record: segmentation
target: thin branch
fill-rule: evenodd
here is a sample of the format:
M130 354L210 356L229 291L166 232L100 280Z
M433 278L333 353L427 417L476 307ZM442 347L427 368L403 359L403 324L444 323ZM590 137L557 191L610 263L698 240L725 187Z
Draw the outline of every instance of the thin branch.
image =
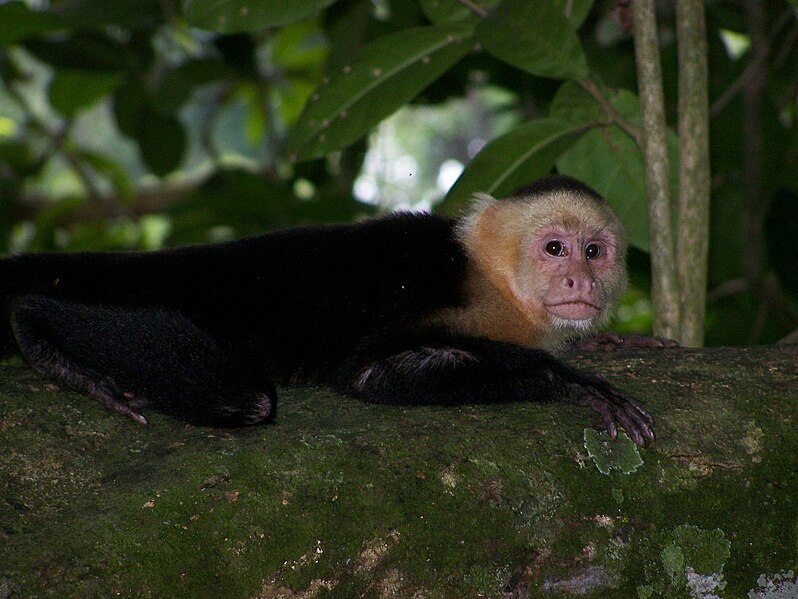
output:
M97 201L104 201L105 199L102 193L94 181L91 175L90 170L74 150L68 147L64 136L59 135L57 139L56 146L60 151L64 157L67 163L78 178L85 189L90 200ZM127 214L127 209L119 204L117 214Z
M633 29L642 129L642 152L644 159L648 200L650 246L652 267L652 284L651 291L654 308L654 335L680 340L680 311L670 188L670 171L661 69L654 0L637 0L632 5Z
M745 251L742 258L743 273L759 306L758 316L752 329L750 339L756 339L764 325L771 299L764 293L766 266L764 231L764 220L767 208L767 198L763 193L763 186L765 167L765 143L762 131L764 90L766 81L765 68L770 50L766 26L766 12L763 6L756 2L746 5L746 23L751 43L749 62L756 66L742 91L743 116L742 129L743 133L742 154L744 200L742 218L742 237L745 241Z
M755 61L750 61L743 71L720 95L712 104L710 108L710 115L713 119L721 113L728 105L748 84L751 79L760 70L760 65Z
M781 47L774 53L776 54L772 64L774 70L779 71L787 65L795 45L798 40L798 24L794 24L784 36L784 41ZM777 106L782 109L787 105L792 103L798 90L798 80L793 77L780 96L777 102ZM794 15L793 9L790 9L790 16Z
M708 253L710 188L707 40L703 0L676 0L676 23L678 51L678 130L680 144L679 159L679 203L677 233L678 240L677 261L680 295L681 340L684 345L697 346L703 345Z
M160 0L159 3L160 4L162 13L166 22L173 26L175 26L177 22L177 12L175 8L173 0Z
M775 55L773 65L776 70L781 69L788 59L798 34L798 28L794 24L786 35L781 35L781 29L791 23L794 23L795 17L795 9L789 6L782 14L768 33L769 40L783 39L782 47L772 53Z
M483 18L488 16L488 12L484 9L475 3L470 0L458 0L456 1L465 7L478 17Z
M17 102L28 118L29 126L41 133L47 138L52 149L61 154L68 165L83 186L89 199L97 201L106 201L91 176L90 169L84 164L80 156L70 145L68 141L68 120L66 126L63 121L55 128L50 127L36 112L30 105L26 97L18 91L15 86L11 85L6 88L7 93ZM126 213L122 207L118 205L119 213Z
M604 112L608 119L608 124L613 124L617 126L633 139L640 150L643 151L643 143L642 132L640 128L636 127L623 117L607 99L603 95L596 84L592 80L586 79L582 79L577 82L583 90L589 93L600 106Z
M707 304L710 305L739 294L746 292L748 289L748 281L744 278L740 277L740 278L731 279L716 286L707 293Z
M710 110L710 117L714 118L727 107L730 102L748 85L752 78L765 66L764 62L767 57L768 53L756 53L748 63L743 71L720 95L712 104ZM774 63L775 68L780 68L786 60L798 34L798 27L793 27L784 38L785 40ZM766 36L766 41L777 39L782 28L788 24L794 13L793 8L788 8L777 21Z

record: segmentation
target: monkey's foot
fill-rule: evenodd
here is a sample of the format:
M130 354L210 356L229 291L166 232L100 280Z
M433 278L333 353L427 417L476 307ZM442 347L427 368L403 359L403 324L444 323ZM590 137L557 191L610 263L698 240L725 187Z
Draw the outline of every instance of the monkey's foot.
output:
M121 395L98 385L92 385L88 392L89 396L95 399L107 408L120 414L130 418L136 422L143 425L149 424L147 420L141 413L137 411L140 407L146 404L146 402L136 398L135 394L130 391L121 392Z
M611 332L603 332L594 336L574 343L572 347L574 350L595 351L613 351L621 349L674 348L679 346L678 342L667 338L636 335L622 335Z
M639 402L631 399L621 392L615 389L607 382L597 377L596 383L585 385L575 385L573 390L577 403L591 409L600 415L611 438L616 440L619 423L636 445L643 447L647 441L655 441L653 429L654 419Z

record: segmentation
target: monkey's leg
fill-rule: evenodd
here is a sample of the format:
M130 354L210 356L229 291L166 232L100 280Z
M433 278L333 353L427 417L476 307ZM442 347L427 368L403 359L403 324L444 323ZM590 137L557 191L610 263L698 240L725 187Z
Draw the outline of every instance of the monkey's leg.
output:
M338 388L342 391L370 402L392 404L451 404L526 401L570 400L595 410L602 418L611 437L616 438L618 424L624 428L635 443L643 446L645 439L653 440L653 419L639 403L631 399L598 376L580 372L561 363L547 352L485 339L434 333L394 334L375 336L364 343L346 362L339 373Z
M255 423L266 419L274 413L276 395L273 384L255 368L247 368L247 360L226 348L178 312L152 308L122 308L76 304L38 296L28 296L16 300L10 307L10 318L13 332L24 357L40 373L100 401L104 405L141 423L147 422L139 411L146 405L190 423L202 425L234 426Z

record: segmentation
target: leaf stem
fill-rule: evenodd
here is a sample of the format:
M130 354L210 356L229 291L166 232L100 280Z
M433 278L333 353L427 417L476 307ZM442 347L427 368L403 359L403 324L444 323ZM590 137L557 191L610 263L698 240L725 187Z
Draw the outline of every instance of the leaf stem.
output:
M484 9L471 0L456 0L458 2L469 10L478 17L483 18L488 16L488 12Z
M592 96L594 100L598 103L609 119L609 124L613 124L617 126L633 139L636 144L641 151L643 150L642 132L639 127L636 127L622 116L601 92L597 85L592 80L586 79L577 80L578 85Z

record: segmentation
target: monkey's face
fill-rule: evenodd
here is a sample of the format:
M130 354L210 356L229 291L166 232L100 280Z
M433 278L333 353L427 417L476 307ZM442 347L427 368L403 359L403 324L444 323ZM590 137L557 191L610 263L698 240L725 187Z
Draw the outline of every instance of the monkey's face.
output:
M550 326L569 337L568 331L582 332L601 326L609 318L612 308L626 288L625 255L626 242L622 226L606 205L578 196L538 198L531 206L534 218L530 223L527 235L521 238L516 275L517 285L516 290L529 315L538 313L547 320Z
M524 333L531 343L541 346L551 346L599 326L607 320L613 307L625 290L627 281L625 265L626 240L622 225L607 203L591 194L568 189L562 189L497 201L487 196L480 196L473 213L463 220L458 230L459 238L481 272L525 318Z
M555 324L582 329L591 327L596 321L604 318L611 302L605 282L618 276L613 272L617 261L616 242L610 234L605 231L595 233L562 226L551 225L539 227L527 248L525 259L537 277L540 303Z

